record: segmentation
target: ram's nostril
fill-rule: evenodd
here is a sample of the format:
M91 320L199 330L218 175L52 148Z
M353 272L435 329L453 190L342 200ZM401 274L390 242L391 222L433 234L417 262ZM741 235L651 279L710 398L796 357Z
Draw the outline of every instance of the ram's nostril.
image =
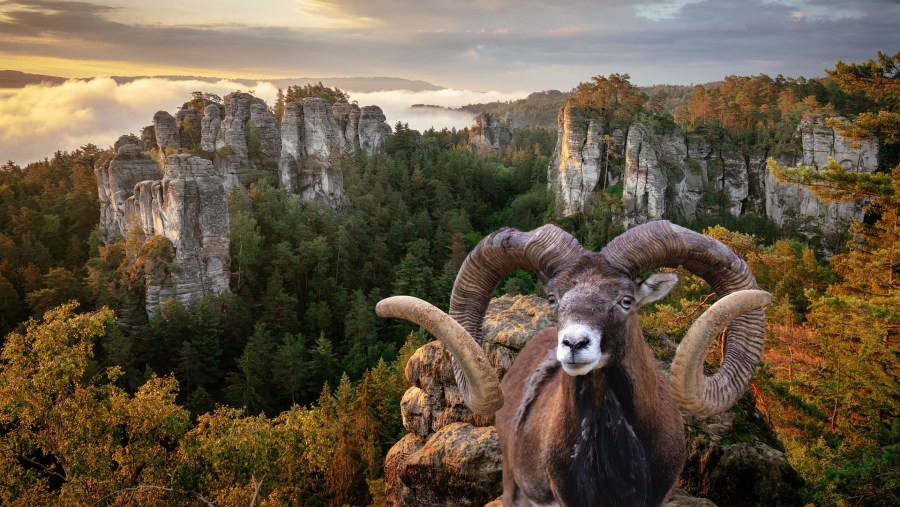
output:
M589 339L585 338L576 344L576 350L580 350L586 348L589 344Z
M562 342L563 346L571 348L572 346L572 344L566 339L565 338Z

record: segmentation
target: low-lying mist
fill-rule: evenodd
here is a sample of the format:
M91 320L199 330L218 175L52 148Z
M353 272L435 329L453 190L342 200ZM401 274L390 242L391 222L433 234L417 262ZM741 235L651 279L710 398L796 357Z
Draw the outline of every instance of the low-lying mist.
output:
M138 134L143 127L150 124L155 111L164 110L174 114L180 105L190 99L191 92L202 91L223 96L236 90L251 91L271 105L275 100L277 89L271 82L260 81L250 90L244 85L228 80L209 82L198 80L176 81L157 78L140 79L120 85L110 78L96 78L89 80L70 80L58 85L33 85L18 89L0 89L0 164L10 160L22 165L48 157L58 150L70 151L91 142L102 148L111 146L120 135L131 133ZM434 91L415 92L398 90L367 93L350 93L350 97L361 105L379 105L384 111L390 125L400 121L421 132L430 128L461 128L471 125L474 115L466 112L435 108L409 108L413 104L426 104L452 108L472 103L513 100L524 97L528 92L503 93L445 89Z

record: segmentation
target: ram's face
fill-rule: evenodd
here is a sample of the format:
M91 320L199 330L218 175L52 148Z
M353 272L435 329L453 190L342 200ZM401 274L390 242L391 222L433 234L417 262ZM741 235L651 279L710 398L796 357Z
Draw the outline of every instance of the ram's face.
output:
M643 282L635 282L625 275L611 269L599 257L587 255L583 257L548 282L548 299L554 311L558 324L558 340L556 354L565 372L573 376L586 374L593 370L620 362L625 352L628 319L636 319L636 311L641 306L665 296L677 281L677 277L669 272L653 275Z

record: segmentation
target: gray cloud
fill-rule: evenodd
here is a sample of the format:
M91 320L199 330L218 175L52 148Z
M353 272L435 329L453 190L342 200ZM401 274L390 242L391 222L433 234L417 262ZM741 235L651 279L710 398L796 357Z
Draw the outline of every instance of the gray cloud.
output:
M143 64L222 69L223 73L240 76L294 73L301 75L390 75L421 79L457 88L523 90L569 87L596 74L625 71L641 84L706 82L728 74L819 75L838 60L861 61L874 57L877 50L892 52L899 46L900 9L895 1L863 0L850 5L860 16L845 16L846 2L799 0L707 0L683 5L668 18L655 20L640 17L625 0L590 1L536 0L460 0L456 2L417 2L412 8L406 0L357 0L319 2L333 7L349 19L370 18L367 26L325 30L276 26L218 25L184 26L127 24L110 20L111 8L91 2L20 1L0 3L0 33L11 35L0 41L0 52L72 59L118 60ZM835 12L834 17L802 16L793 13L815 3L816 12ZM667 3L655 0L640 4Z

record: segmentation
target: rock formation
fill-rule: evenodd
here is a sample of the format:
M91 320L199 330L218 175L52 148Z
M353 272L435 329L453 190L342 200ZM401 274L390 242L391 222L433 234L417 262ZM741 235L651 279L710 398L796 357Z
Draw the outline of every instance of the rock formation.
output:
M386 118L380 107L376 106L364 106L360 112L358 135L359 147L366 152L367 155L371 156L383 149L391 134L391 127L385 122Z
M489 156L498 157L502 156L506 149L510 145L515 128L512 118L508 117L503 119L497 118L486 112L481 112L474 120L474 124L470 129L468 145L471 150L483 156Z
M134 195L126 206L126 220L133 221L146 238L160 236L170 240L173 249L171 261L177 268L147 277L145 305L148 315L167 299L176 299L188 307L204 296L227 291L230 274L229 234L230 230L227 196L222 175L218 174L209 160L184 154L177 154L166 157L164 176L161 180L148 180L138 183L134 188Z
M601 170L605 163L606 145L603 139L602 125L598 121L590 120L582 109L572 105L566 105L558 114L558 131L557 144L548 168L548 185L557 197L557 211L566 216L585 211L586 200L590 193L596 190L602 176Z
M186 149L193 149L199 147L201 143L201 120L189 103L184 103L176 114L175 118L179 139L179 146Z
M282 186L306 199L325 203L335 208L346 206L349 201L344 192L341 159L362 150L371 156L382 150L391 134L391 130L381 109L376 106L366 106L361 109L354 104L341 103L333 104L318 98L306 98L302 102L289 104L285 108L281 129L281 154L278 163L279 180Z
M221 110L219 106L215 104L208 104L204 110L204 115L201 121L201 149L205 151L211 152L216 150L216 140L219 134L222 124Z
M861 205L851 202L823 202L806 187L778 182L771 173L767 172L765 180L766 189L765 200L767 215L780 227L787 228L822 246L827 251L837 251L842 247L843 234L847 229L851 219L863 220ZM815 116L801 122L797 130L802 146L800 153L788 153L778 158L783 165L803 164L819 169L823 169L831 158L846 170L856 172L871 172L877 169L878 148L876 141L861 141L854 144L848 139L841 136L825 123L825 117Z
M241 177L245 175L252 170L248 140L251 130L254 134L253 145L255 156L261 149L261 133L258 125L250 126L252 106L257 105L266 108L264 101L247 93L235 92L224 97L224 116L216 138L215 147L217 151L215 161L216 168L225 177L225 184L228 189L242 186Z
M133 198L135 185L146 180L159 180L163 174L156 161L141 150L138 138L128 135L119 137L114 146L116 152L113 158L98 165L94 170L97 182L100 205L100 218L99 231L101 240L107 243L112 241L117 237L125 237L130 216L126 214L129 209L127 205Z
M122 136L115 144L116 154L95 168L101 205L100 236L105 243L127 234L144 244L158 246L158 238L166 238L172 248L160 248L172 257L145 273L146 283L145 306L149 314L167 299L175 298L189 305L205 295L227 291L230 274L228 196L235 187L244 193L253 180L267 175L303 199L321 202L338 209L349 204L343 185L341 159L364 149L369 156L381 151L392 133L380 108L343 103L333 105L321 99L309 99L287 106L281 126L269 111L264 101L247 93L237 92L225 96L223 107L208 103L201 118L190 102L183 104L175 116L161 110L153 116L153 128L146 128L146 145L134 136ZM145 151L156 149L156 159Z
M144 304L149 315L165 300L174 298L189 306L205 295L227 291L230 273L229 234L229 217L223 177L215 171L211 161L190 155L170 155L165 160L165 169L161 170L154 159L140 150L138 138L123 135L116 143L116 156L95 168L101 204L100 237L106 243L126 234L144 244L156 236L166 238L171 244L171 258L166 260L176 267L145 274L146 293Z
M476 417L464 405L455 383L449 355L437 341L419 348L409 360L405 372L412 385L401 399L401 411L404 427L409 431L388 453L385 464L385 483L388 506L481 506L493 500L499 505L497 498L501 493L502 461L498 440L490 418ZM797 490L801 483L799 476L788 464L777 440L753 406L752 398L746 397L734 409L719 416L702 420L688 417L686 427L690 454L680 487L688 491L676 495L669 505L757 505L796 504L799 500ZM546 300L533 296L505 296L491 301L484 322L484 346L491 362L502 377L519 351L537 330L553 325ZM669 361L674 354L674 345L663 344L656 348ZM718 488L726 476L732 478L732 486ZM690 494L705 496L713 501L694 498ZM739 482L742 489L738 492L733 484Z
M161 153L165 154L166 147L170 146L177 149L180 145L180 138L177 127L177 119L166 111L158 111L153 118L153 123L155 131L157 147Z
M657 133L643 124L630 125L624 144L623 206L625 227L660 218L679 218L691 220L705 214L717 213L721 201L731 215L754 214L768 216L778 225L805 236L826 251L833 250L852 218L860 218L860 207L855 204L826 204L802 187L777 182L767 169L768 152L743 153L727 140L715 146L698 136L685 136L676 129ZM608 137L603 136L597 121L577 108L568 105L560 111L557 146L548 168L548 185L556 196L558 212L565 216L583 212L587 196L597 189L605 140L612 138L614 144L610 148L614 160L619 154L620 133L614 132ZM822 169L830 158L853 171L873 171L877 166L877 145L873 142L852 143L829 127L821 115L801 121L796 133L797 150L787 150L777 157L780 163L790 165L800 163ZM614 166L610 171L609 185L614 183L618 171Z

